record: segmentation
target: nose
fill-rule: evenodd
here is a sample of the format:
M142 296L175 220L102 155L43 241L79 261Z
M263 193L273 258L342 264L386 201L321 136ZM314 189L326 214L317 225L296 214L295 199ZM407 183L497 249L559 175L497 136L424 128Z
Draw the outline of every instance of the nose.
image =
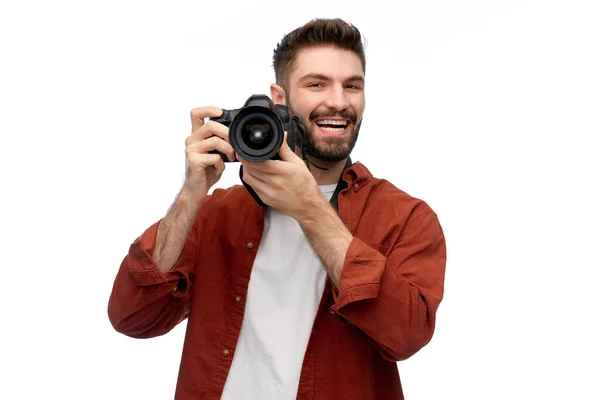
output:
M349 103L347 95L342 86L336 86L332 89L328 98L325 103L327 107L337 109L335 110L341 111L349 107Z

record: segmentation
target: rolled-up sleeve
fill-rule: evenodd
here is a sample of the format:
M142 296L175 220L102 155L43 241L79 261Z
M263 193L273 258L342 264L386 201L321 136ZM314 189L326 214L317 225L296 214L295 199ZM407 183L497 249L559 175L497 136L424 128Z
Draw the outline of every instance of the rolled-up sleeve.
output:
M132 337L145 338L162 335L168 332L187 316L188 307L198 243L197 222L193 224L181 254L172 269L165 273L161 272L152 258L160 220L148 228L130 245L128 253L123 260L114 282L108 305L108 316L115 330Z
M194 239L195 235L190 235L183 251L171 270L165 273L161 272L152 257L156 240L159 221L146 230L142 235L131 244L127 261L127 270L137 285L142 286L154 286L167 283L171 283L173 294L180 297L186 295L188 291L188 286L186 283L189 279L189 270L188 265L194 262L193 258L196 244Z
M372 339L376 348L385 359L392 361L400 361L408 358L414 354L431 340L435 325L436 313L443 296L443 292L446 261L446 248L444 235L435 212L429 212L409 219L400 237L386 257L382 251L354 237L347 251L341 275L339 293L334 287L333 294L335 302L331 310L360 329Z

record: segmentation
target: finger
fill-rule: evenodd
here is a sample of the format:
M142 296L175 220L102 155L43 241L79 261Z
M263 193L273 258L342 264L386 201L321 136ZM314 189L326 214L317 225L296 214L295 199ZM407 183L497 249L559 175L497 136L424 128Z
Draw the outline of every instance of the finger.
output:
M244 182L249 185L253 189L256 194L265 204L270 205L270 201L266 196L264 184L263 184L259 181L251 177L244 174L243 179Z
M288 144L287 139L288 134L286 130L284 133L284 138L283 143L279 150L279 155L282 160L285 161L300 165L300 164L304 164L300 158L292 151Z
M264 201L263 197L265 193L268 189L268 185L263 181L246 168L244 168L243 173L243 181L245 182L254 189L262 200Z
M276 174L282 171L278 168L280 164L278 160L251 161L246 160L241 158L240 156L236 154L236 159L242 163L242 165L246 166L256 171L260 171L267 174Z
M188 158L188 165L194 167L201 167L214 166L218 170L224 170L225 166L223 161L219 154L209 154L191 153Z
M233 162L235 159L235 153L233 148L230 143L227 142L216 136L200 141L193 141L188 145L186 147L186 153L197 153L206 154L216 150L228 156L228 160Z
M219 176L224 172L225 168L225 164L222 158L217 154L210 154L210 156L217 156L218 158L218 160L213 164L212 164L216 171L217 175L218 176Z
M196 131L191 134L199 140L207 139L213 136L218 136L229 143L229 137L228 133L229 131L228 127L218 122L214 121L208 121Z
M198 130L202 126L204 125L204 118L211 117L215 118L221 116L223 112L222 109L216 107L210 106L201 107L195 108L191 110L191 115L192 133Z
M257 173L260 172L265 176L279 174L283 171L280 168L280 164L278 160L251 161L246 160L242 158L236 154L236 159L241 162L244 167L248 168Z
M265 184L270 180L270 174L260 171L248 166L249 165L244 165L244 174L246 174L252 178L253 179L260 182L260 183Z

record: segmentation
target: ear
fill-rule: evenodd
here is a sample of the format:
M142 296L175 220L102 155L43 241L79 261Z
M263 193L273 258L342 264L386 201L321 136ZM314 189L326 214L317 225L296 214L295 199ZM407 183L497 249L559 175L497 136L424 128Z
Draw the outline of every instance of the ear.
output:
M286 101L285 90L279 85L275 84L271 84L270 89L271 94L271 98L275 104L281 104L286 105Z

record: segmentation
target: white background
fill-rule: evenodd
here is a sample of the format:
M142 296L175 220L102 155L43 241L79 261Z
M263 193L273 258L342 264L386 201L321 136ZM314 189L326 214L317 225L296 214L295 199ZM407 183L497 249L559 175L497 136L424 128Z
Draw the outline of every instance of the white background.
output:
M412 358L398 364L407 399L600 399L597 377L600 371L598 278L600 237L598 136L600 132L600 15L596 1L430 1L391 1L208 2L194 1L6 1L0 6L1 264L0 399L168 399L173 397L185 329L185 322L163 337L137 341L114 332L105 313L115 274L133 239L165 213L181 186L184 170L184 142L190 131L189 110L204 104L237 109L250 94L267 92L273 77L271 53L283 34L315 17L341 17L359 27L367 39L367 107L361 135L352 159L363 162L373 174L426 201L437 211L447 237L448 255L446 289L432 342ZM238 165L229 165L218 188L238 184Z

